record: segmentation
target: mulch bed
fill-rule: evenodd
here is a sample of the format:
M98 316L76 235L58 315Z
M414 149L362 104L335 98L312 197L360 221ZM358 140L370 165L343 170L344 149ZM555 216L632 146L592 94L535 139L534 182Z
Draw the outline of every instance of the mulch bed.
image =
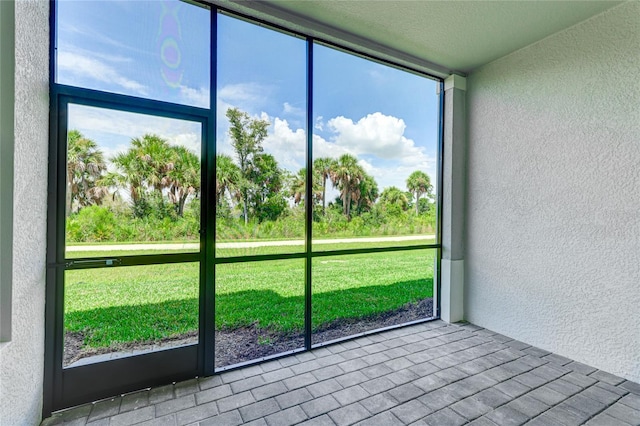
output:
M302 333L286 334L258 328L254 325L240 328L217 330L215 334L215 364L218 368L275 355L304 347L304 337ZM395 310L359 319L340 319L320 327L312 336L312 343L317 344L386 327L432 317L433 313L433 300L429 298L415 303L409 303ZM107 353L155 350L197 342L197 333L195 332L152 343L131 343L99 349L82 349L83 337L81 333L69 332L65 336L65 345L63 365L67 366L83 358Z

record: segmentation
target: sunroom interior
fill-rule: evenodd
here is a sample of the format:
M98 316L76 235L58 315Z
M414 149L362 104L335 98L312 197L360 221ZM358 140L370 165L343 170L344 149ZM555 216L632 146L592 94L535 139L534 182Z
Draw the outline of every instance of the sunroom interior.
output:
M479 2L431 2L215 1L185 4L272 29L301 42L301 98L309 102L309 44L321 45L310 57L326 47L426 79L436 89L431 93L439 132L434 201L438 211L435 239L404 247L350 248L330 256L316 249L308 232L299 251L287 251L285 258L300 275L300 303L295 313L305 329L296 349L311 350L314 344L311 298L312 261L339 265L349 256L371 257L371 269L384 256L408 257L429 251L434 305L427 318L452 323L467 322L634 382L640 382L640 325L637 312L640 301L640 50L640 3L636 1ZM56 87L52 29L56 26L55 2L35 0L0 2L0 135L0 424L37 424L55 410L116 394L137 390L124 384L93 392L101 386L62 367L62 283L64 277L97 267L92 257L76 262L64 254L65 184L55 184L64 175L66 147L56 147L68 137L67 121L92 109L116 109L130 115L151 114L196 125L203 145L217 137L206 112L178 105L170 111L152 100L129 103L125 95L73 90L73 78ZM193 362L196 367L164 375L145 370L147 387L220 372L212 364L214 337L201 337L196 346L187 346L171 363ZM237 265L283 262L280 253L257 254L249 250L225 256L210 253L221 276ZM151 257L100 257L103 267L153 268L166 261ZM213 264L188 251L163 253L173 264L197 261L201 276L213 276ZM214 320L210 292L195 303L201 325ZM312 156L304 153L300 160L311 179ZM64 382L83 385L62 397ZM125 376L134 365L110 363ZM300 221L310 227L314 213L307 209ZM302 120L309 130L318 124L309 113ZM215 177L212 167L202 168L203 179ZM215 223L215 212L204 210L205 221ZM202 233L203 248L217 237ZM310 135L305 142L310 150L316 149ZM311 185L306 185L304 195L313 197ZM312 96L320 97L327 88L319 88ZM211 165L216 154L205 151ZM166 350L151 354L161 359ZM179 31L189 32L188 22Z

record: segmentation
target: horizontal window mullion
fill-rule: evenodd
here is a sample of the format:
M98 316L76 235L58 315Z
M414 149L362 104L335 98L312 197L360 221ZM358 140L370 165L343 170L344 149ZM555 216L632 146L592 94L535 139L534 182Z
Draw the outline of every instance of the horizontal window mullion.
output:
M66 101L70 103L87 106L93 106L135 113L152 115L170 118L197 121L201 121L210 117L210 109L189 106L150 99L141 98L133 96L101 91L59 84L52 84L52 90Z
M50 267L64 268L66 270L107 268L130 266L137 266L176 263L181 263L200 262L202 254L193 252L193 253L161 254L118 256L112 256L94 257L67 259L63 263L51 264L47 265Z
M407 251L425 249L436 249L440 248L440 244L420 244L422 245L404 246L379 247L348 249L325 251L317 251L311 253L311 257L321 257L341 255L362 254L385 252Z
M304 258L308 256L312 258L317 257L321 257L358 254L367 254L383 252L392 252L431 249L437 249L441 248L441 244L420 244L422 245L406 246L380 247L349 249L342 249L325 251L305 252L286 254L272 254L245 256L240 256L217 258L212 261L216 264L223 264L249 262Z

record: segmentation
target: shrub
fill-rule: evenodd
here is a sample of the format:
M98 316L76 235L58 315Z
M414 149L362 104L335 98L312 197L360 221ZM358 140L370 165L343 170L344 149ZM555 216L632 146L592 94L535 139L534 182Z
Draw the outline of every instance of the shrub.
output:
M110 241L114 239L114 231L117 223L114 215L108 208L95 205L82 208L79 212L67 218L67 237L69 241L78 242L97 242Z

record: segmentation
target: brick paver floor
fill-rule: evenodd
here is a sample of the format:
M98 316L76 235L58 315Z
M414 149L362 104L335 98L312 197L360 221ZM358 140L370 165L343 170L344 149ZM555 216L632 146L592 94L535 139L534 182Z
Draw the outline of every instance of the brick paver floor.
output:
M43 425L65 424L82 425L237 425L241 424L283 426L295 424L312 425L468 425L481 426L510 425L640 425L640 385L613 375L470 324L450 325L439 320L366 336L285 358L212 376L145 390L59 412L44 421Z

